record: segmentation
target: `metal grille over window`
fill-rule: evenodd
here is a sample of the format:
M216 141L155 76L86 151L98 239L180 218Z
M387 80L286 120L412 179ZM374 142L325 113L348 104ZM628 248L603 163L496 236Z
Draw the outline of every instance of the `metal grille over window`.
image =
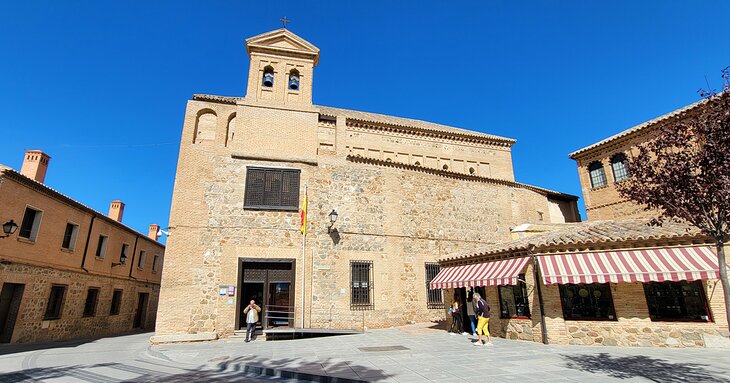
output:
M611 159L611 165L614 178L614 181L617 182L627 179L629 177L629 173L627 165L627 161L626 156L622 153L614 155Z
M374 309L374 304L372 300L373 282L373 261L351 261L351 309L362 310L370 310Z
M441 289L429 289L429 284L436 276L440 272L440 267L438 263L425 263L426 280L427 300L427 308L443 308L443 295Z
M276 210L297 211L299 207L299 190L300 170L296 169L273 169L249 167L247 170L246 183L246 188L244 200L244 207L251 209Z
M606 185L607 181L605 173L603 166L600 162L594 162L589 165L588 169L589 171L591 184L592 188L598 188Z

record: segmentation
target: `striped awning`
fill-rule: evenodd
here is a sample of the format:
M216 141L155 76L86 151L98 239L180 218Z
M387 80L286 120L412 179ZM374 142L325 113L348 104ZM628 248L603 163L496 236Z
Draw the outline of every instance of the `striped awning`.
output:
M551 255L539 256L538 259L544 284L572 284L634 282L691 281L696 280L719 279L719 270L717 257L713 250L706 246L646 249Z
M467 265L448 267L443 268L429 284L429 289L459 288L464 287L508 285L513 285L517 284L518 275L523 271L529 259L528 257L503 260Z

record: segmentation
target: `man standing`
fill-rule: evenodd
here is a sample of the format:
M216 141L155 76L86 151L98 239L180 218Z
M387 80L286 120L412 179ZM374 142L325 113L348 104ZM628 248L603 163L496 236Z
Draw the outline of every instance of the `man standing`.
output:
M486 301L482 299L479 293L474 293L473 298L473 303L476 303L474 308L478 319L476 331L477 331L478 339L474 344L476 346L483 346L482 335L485 334L488 340L487 345L492 345L492 341L491 336L489 332L488 325L490 314L490 308Z
M255 326L259 319L258 313L261 311L260 307L256 305L254 300L251 300L248 306L244 310L244 315L246 315L247 330L245 342L249 342L251 340L255 338Z

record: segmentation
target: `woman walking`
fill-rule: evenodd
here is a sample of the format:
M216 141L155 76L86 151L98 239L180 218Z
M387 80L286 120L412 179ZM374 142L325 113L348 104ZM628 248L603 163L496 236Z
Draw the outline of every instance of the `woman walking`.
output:
M477 315L477 325L476 329L478 337L478 341L473 344L476 346L483 346L482 335L486 335L488 341L486 345L493 345L490 333L489 332L488 325L490 314L490 308L486 301L483 299L479 293L474 293L473 300L475 312Z

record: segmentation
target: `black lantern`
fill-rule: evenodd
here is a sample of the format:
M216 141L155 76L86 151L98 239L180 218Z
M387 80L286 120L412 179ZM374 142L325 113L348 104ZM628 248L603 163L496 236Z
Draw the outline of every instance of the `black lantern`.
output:
M328 228L328 233L331 233L333 230L334 223L336 222L338 216L337 212L333 209L331 213L329 215L330 225Z
M18 225L11 219L3 225L3 230L4 236L0 238L4 238L14 234L18 227Z

